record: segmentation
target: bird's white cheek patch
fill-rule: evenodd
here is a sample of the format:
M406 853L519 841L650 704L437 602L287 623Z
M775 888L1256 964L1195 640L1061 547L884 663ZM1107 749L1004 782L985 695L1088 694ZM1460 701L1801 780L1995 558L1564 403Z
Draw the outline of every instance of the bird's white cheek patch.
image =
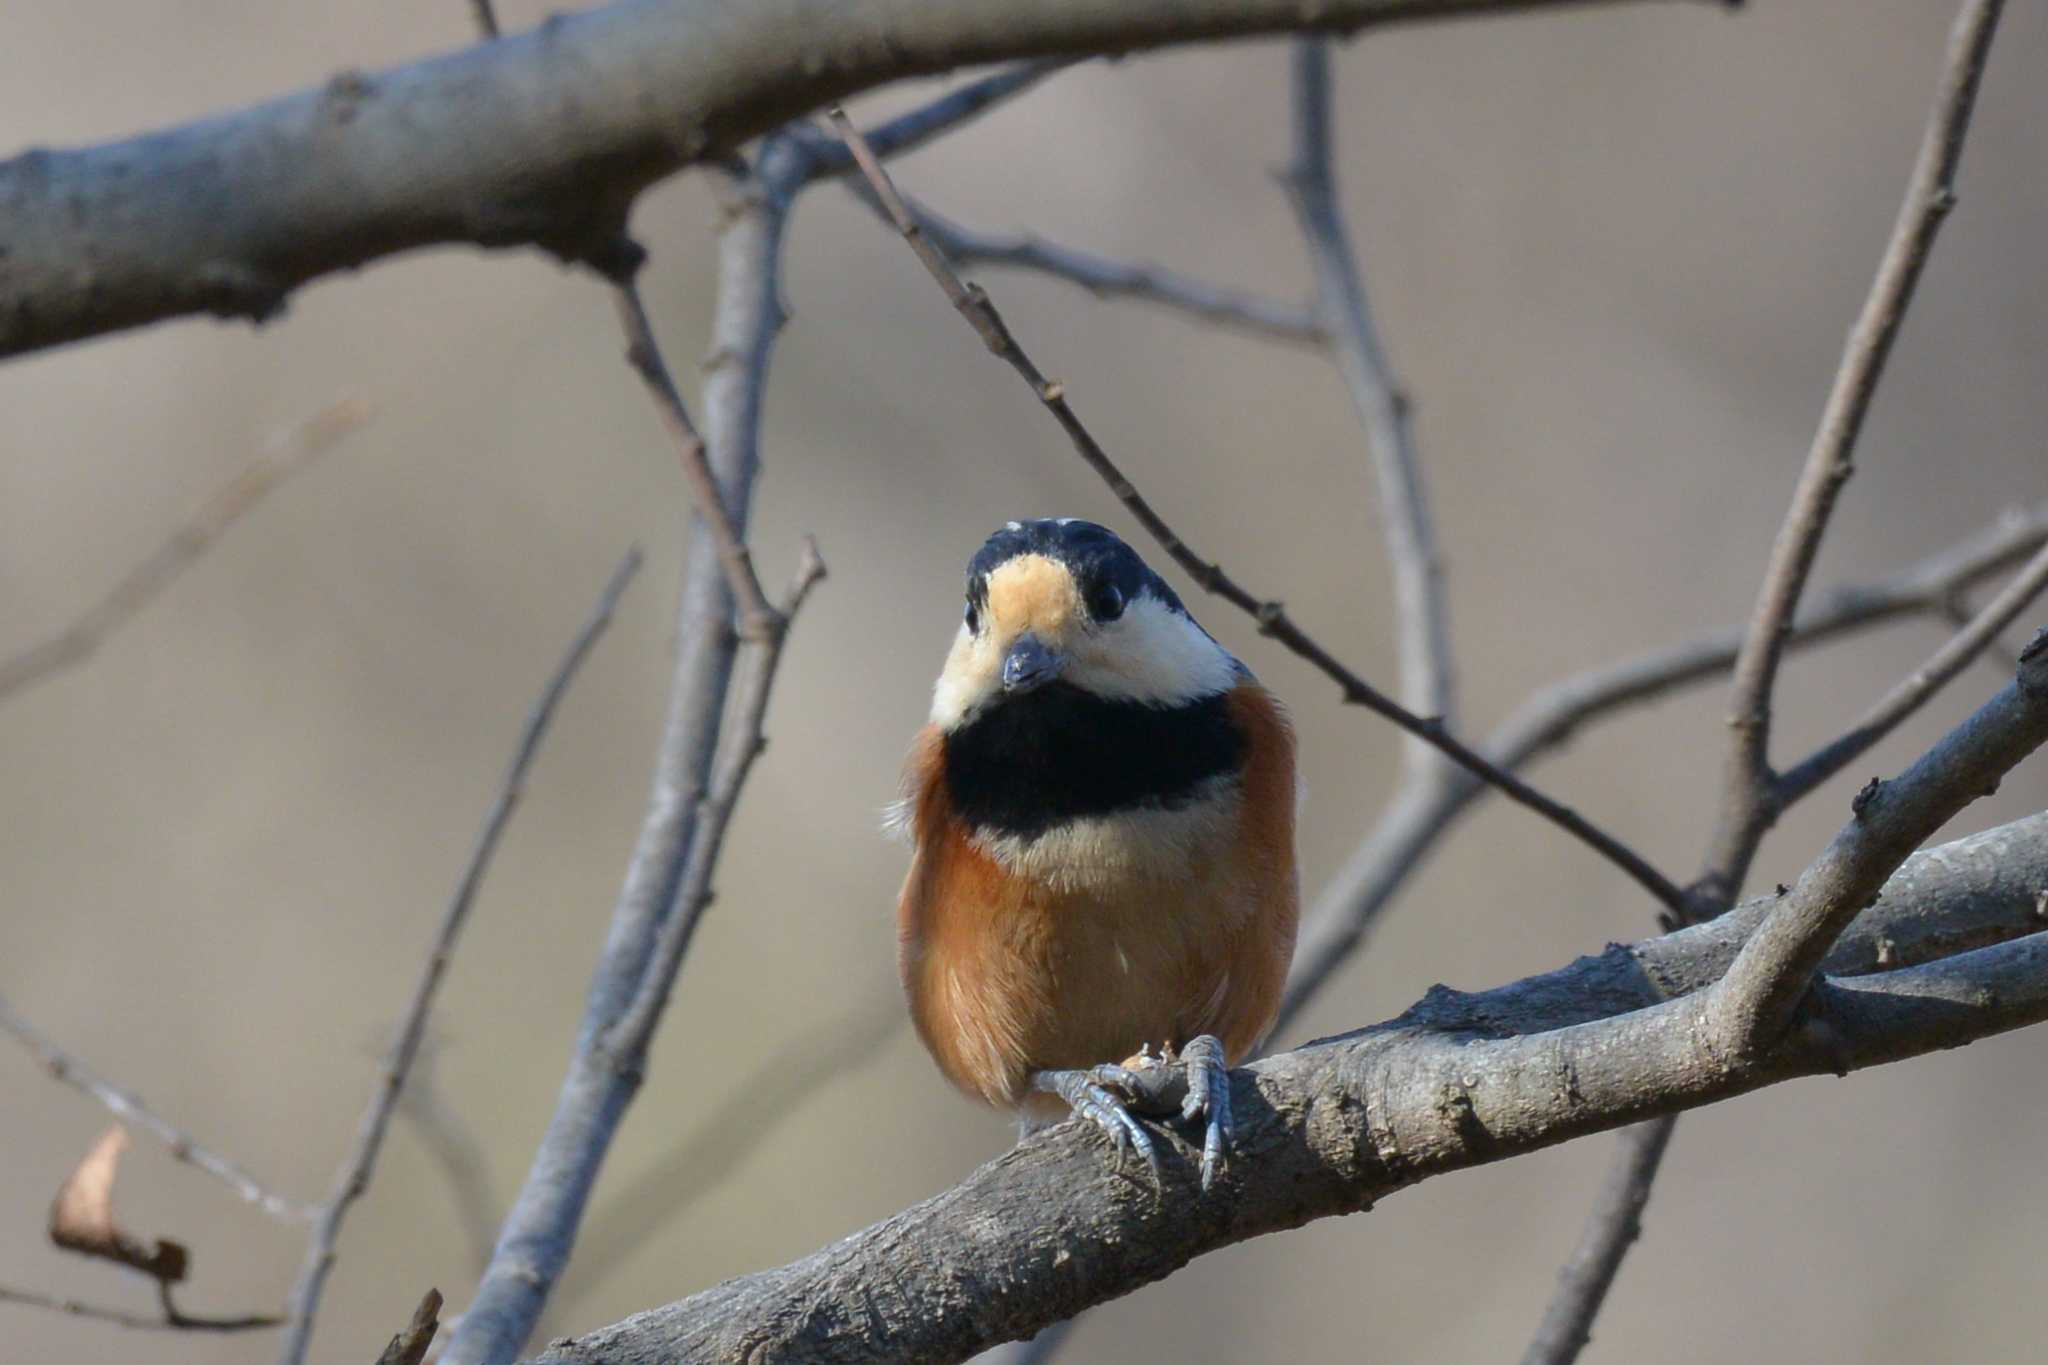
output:
M1189 618L1146 596L1131 601L1123 617L1076 647L1068 679L1101 697L1166 706L1177 705L1228 690L1239 682L1236 661Z

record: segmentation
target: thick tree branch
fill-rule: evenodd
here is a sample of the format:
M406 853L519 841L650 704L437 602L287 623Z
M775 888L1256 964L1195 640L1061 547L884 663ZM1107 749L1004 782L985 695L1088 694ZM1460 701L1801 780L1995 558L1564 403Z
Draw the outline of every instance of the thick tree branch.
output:
M1063 384L1047 379L1020 346L982 288L965 283L922 233L888 176L842 110L831 116L903 236L955 307L993 353L1017 371L1059 423L1076 450L1145 529L1199 585L1254 617L1261 629L1339 684L1346 702L1363 706L1427 743L1610 860L1665 906L1678 907L1684 894L1636 852L1577 813L1496 766L1449 731L1440 718L1419 717L1363 680L1291 620L1280 602L1254 596L1215 563L1203 560L1168 524L1120 470L1067 402Z
M1405 20L1584 4L1590 0L1335 0L1306 9L1294 0L1127 0L1108 5L1056 0L873 0L821 7L813 0L618 0L444 56L374 72L343 71L318 88L123 141L74 150L32 149L0 165L0 221L9 251L0 261L0 356L187 314L266 319L305 281L417 247L460 242L489 247L534 245L623 278L637 266L637 253L619 250L630 204L646 186L692 163L718 157L806 111L895 80L990 62L1131 52L1175 44L1303 30L1342 32Z
M418 978L399 1033L363 1115L355 1143L338 1170L333 1192L320 1208L289 1303L286 1337L279 1356L281 1365L295 1365L305 1357L327 1275L333 1264L341 1225L350 1207L368 1188L376 1160L412 1066L426 1036L428 1018L457 941L504 832L523 795L528 774L556 710L582 664L612 620L617 603L639 568L641 556L636 548L627 554L605 587L592 614L577 633L528 715L512 758Z
M788 1267L748 1276L549 1350L552 1365L711 1361L953 1361L1166 1275L1200 1253L1331 1214L1353 1212L1418 1181L1792 1078L1895 1061L2048 1018L2048 945L2036 899L2048 873L2048 814L1912 858L1829 958L1830 971L1864 973L1829 983L1829 1031L1794 1033L1758 1067L1730 1071L1699 1045L1697 1001L1679 998L1715 980L1769 904L1745 906L1720 921L1578 961L1555 972L1475 995L1439 988L1398 1019L1263 1061L1234 1075L1241 1152L1218 1195L1198 1196L1194 1149L1177 1144L1163 1193L1116 1171L1092 1129L1061 1123L977 1171L958 1187Z

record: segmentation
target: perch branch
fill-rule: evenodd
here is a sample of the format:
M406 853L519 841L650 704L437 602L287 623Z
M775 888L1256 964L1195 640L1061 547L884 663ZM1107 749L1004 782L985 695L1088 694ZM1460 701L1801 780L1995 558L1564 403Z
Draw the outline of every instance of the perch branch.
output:
M1438 988L1398 1019L1261 1061L1233 1075L1241 1152L1220 1198L1196 1198L1198 1152L1175 1139L1163 1194L1116 1171L1094 1131L1069 1121L1029 1139L949 1191L789 1266L745 1277L549 1349L549 1365L716 1361L954 1361L1162 1277L1201 1253L1330 1214L1354 1212L1419 1181L1801 1076L1864 1068L2048 1019L2048 943L2036 899L2048 873L2048 816L2037 816L1913 857L1829 956L1832 1035L1794 1033L1758 1068L1732 1072L1700 1046L1697 1000L1677 998L1711 985L1773 905L1761 900L1714 922L1577 961L1554 972L1474 995Z

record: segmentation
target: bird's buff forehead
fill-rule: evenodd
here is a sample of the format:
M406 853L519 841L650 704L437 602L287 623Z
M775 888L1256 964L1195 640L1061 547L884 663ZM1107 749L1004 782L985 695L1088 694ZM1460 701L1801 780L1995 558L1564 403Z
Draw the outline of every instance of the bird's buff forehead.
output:
M1016 556L990 571L987 581L987 613L996 635L1005 637L1028 630L1053 635L1061 634L1081 613L1078 587L1070 570L1064 564L1044 555L1032 553Z

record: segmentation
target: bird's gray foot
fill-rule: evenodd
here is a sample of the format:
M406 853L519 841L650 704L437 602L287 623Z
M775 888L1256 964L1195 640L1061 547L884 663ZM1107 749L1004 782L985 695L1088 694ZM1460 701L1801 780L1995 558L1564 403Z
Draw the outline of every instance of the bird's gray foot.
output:
M1187 1092L1181 1108L1181 1117L1189 1122L1206 1116L1200 1183L1205 1191L1211 1187L1216 1173L1226 1155L1232 1132L1229 1077L1224 1048L1218 1038L1204 1034L1193 1039L1181 1050L1180 1059L1186 1068Z
M1160 1164L1151 1136L1112 1087L1130 1094L1139 1089L1137 1079L1122 1066L1108 1064L1080 1070L1038 1071L1030 1077L1033 1090L1054 1094L1067 1103L1074 1114L1095 1124L1110 1138L1119 1157L1134 1148L1146 1161L1156 1184L1160 1178Z

